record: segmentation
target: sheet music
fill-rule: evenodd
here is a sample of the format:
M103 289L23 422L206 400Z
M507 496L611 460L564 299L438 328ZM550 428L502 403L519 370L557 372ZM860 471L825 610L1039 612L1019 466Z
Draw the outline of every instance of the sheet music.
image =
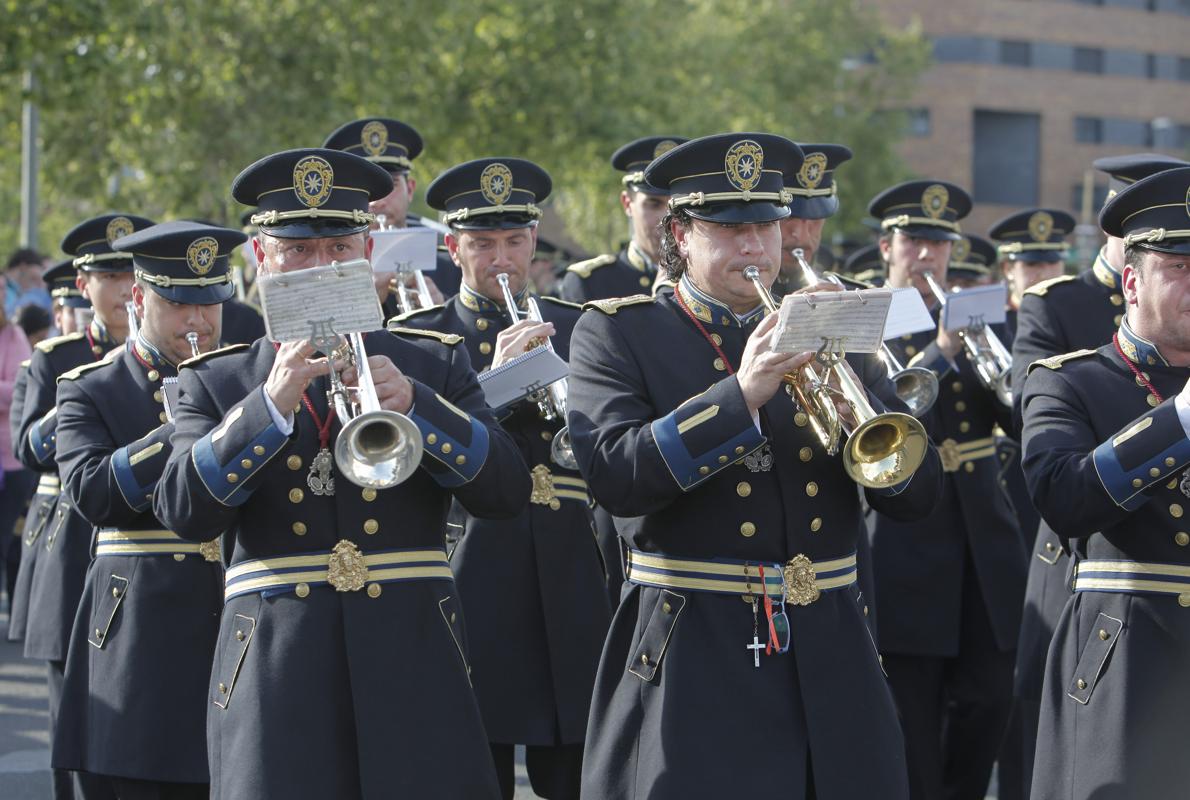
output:
M551 350L544 347L537 347L496 368L479 374L478 379L488 404L495 409L517 401L568 375L568 365Z
M410 227L371 232L371 237L374 242L371 261L373 270L378 273L400 272L409 273L416 270L426 272L435 270L437 265L437 234L434 230L423 227Z
M892 297L892 290L885 288L852 291L822 292L786 296L781 304L773 348L774 352L797 353L824 348L831 351L862 352L877 352L884 339L883 333Z
M948 330L954 330L967 328L979 323L994 324L1003 323L1006 319L1007 290L1004 284L996 284L975 287L946 295L946 300L940 323Z
M885 324L884 337L887 340L910 334L935 329L936 325L919 292L911 287L893 289L892 301Z
M374 286L371 266L365 258L352 261L283 273L264 275L259 278L261 305L269 339L279 342L310 340L313 331L318 327L325 333L343 334L376 330L382 326L382 312Z
M166 421L171 423L175 420L175 415L178 404L180 388L179 382L179 378L170 376L162 379L164 411L166 415Z

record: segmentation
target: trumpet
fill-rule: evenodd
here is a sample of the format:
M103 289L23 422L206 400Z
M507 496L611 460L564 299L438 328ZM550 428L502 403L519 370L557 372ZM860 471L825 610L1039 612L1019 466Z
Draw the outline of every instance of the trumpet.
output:
M423 451L422 436L416 425L408 416L380 408L362 334L350 333L345 339L335 334L314 337L311 343L327 355L330 369L329 378L328 403L334 409L342 427L336 439L333 456L338 471L351 482L364 488L383 489L392 487L408 479L419 466ZM336 358L344 359L358 371L357 387L346 387L335 364Z
M842 352L827 352L820 350L815 359L823 368L823 375L808 362L796 373L786 374L785 380L798 404L808 416L812 428L829 455L839 454L841 435L848 435L842 453L844 469L855 482L868 488L886 488L904 482L921 466L928 448L928 438L922 424L911 415L898 412L875 413L868 401L863 387L858 385L847 370ZM777 306L768 288L761 282L759 268L748 265L743 276L753 283L760 299L770 313L777 312ZM836 395L842 397L848 404L858 424L848 431L835 404ZM829 386L829 379L833 376L840 389Z
M124 305L128 316L128 340L135 341L139 333L139 321L136 312L135 303L132 301L126 301Z
M920 417L930 408L937 399L939 388L937 378L930 370L918 367L903 367L886 343L882 343L880 353L899 399L904 402L914 417ZM804 251L800 248L795 248L790 251L799 263L807 286L813 286L819 282L819 278L804 258ZM837 285L844 286L836 275L829 275L829 281Z
M1012 374L1012 356L990 327L981 321L959 332L969 361L975 369L982 385L994 393L999 401L1008 407L1013 403L1011 380ZM946 302L946 293L934 278L932 272L926 271L924 276L934 295L943 306Z
M198 344L198 334L192 331L186 333L185 337L191 349L191 356L192 358L200 355L200 350Z
M395 275L389 281L389 292L396 295L399 313L404 313L420 308L427 308L435 304L422 270L398 268ZM384 214L376 214L377 224L380 231L390 230ZM415 294L410 292L410 288L406 285L405 278L411 273L415 279Z
M546 387L535 395L542 417L548 421L559 420L563 421L563 427L552 437L550 450L552 460L563 468L573 470L579 468L573 451L568 428L565 424L567 409L568 385L567 379L562 378ZM510 289L508 274L502 273L497 275L511 322L515 324L520 318L515 299ZM544 322L537 299L531 296L527 300L526 318L536 322ZM553 348L549 338L543 340L530 342L530 346L543 346L553 352Z

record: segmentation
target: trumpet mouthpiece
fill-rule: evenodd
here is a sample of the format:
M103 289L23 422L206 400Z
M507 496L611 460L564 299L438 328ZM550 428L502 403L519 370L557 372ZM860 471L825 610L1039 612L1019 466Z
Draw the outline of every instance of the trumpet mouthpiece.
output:
M757 266L753 265L747 265L743 271L744 277L749 280L755 280L759 278L760 272Z

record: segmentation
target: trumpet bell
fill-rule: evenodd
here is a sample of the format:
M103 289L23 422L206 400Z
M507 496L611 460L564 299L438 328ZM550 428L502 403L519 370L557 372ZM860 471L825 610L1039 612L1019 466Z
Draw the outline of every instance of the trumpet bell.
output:
M578 470L578 463L573 451L568 427L564 427L556 433L551 441L551 459L557 464L565 469Z
M337 470L349 481L363 488L384 489L397 485L410 477L420 464L423 451L422 436L415 423L408 417L393 411L377 410L353 417L343 427L336 439L334 456Z
M855 483L871 488L888 488L906 480L919 468L925 457L929 442L925 429L917 419L907 413L889 412L874 417L858 426L847 440L843 452L844 468Z
M892 378L897 396L906 404L911 415L918 418L928 411L937 399L939 389L936 376L929 370L919 367L909 367L894 374Z

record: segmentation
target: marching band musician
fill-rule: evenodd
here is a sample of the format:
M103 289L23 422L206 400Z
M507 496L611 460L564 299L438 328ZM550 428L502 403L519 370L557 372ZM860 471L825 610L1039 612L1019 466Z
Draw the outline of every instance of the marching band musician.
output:
M612 800L651 796L730 797L762 785L791 798L907 797L904 751L895 711L865 619L864 601L855 587L855 548L864 526L858 491L839 458L828 456L805 414L782 389L783 378L815 355L770 353L776 315L762 322L764 307L744 268L759 268L755 280L768 287L781 263L779 222L789 214L785 189L803 162L800 148L783 136L736 132L697 139L668 152L649 166L644 179L672 196L663 227L663 265L677 285L673 293L593 302L579 321L572 341L570 426L578 460L597 500L613 514L630 551L628 582L604 649L593 702L583 769L583 796ZM922 517L937 500L938 461L931 448L917 473L888 488L864 490L872 506L903 520Z
M94 317L85 329L44 340L35 347L29 366L20 430L14 444L18 457L27 467L44 474L56 474L57 380L61 375L83 364L93 363L121 344L128 332L127 301L131 299L133 269L130 254L113 249L113 241L154 224L146 218L124 214L106 214L82 222L67 233L60 245L78 272L75 284L92 306ZM52 516L39 538L45 551L38 555L30 579L24 655L48 662L51 738L55 728L70 637L90 558L91 525L75 509L69 497L61 493ZM75 786L87 797L108 797L111 792L83 772L75 781L66 772L54 770L54 797L71 797Z
M222 573L217 530L203 544L186 542L163 526L152 513L152 494L169 455L172 424L167 424L163 380L176 376L177 365L200 351L210 352L220 343L222 307L234 294L227 254L247 238L241 232L189 222L172 222L153 226L116 240L112 247L132 255L136 278L132 294L140 331L104 360L80 366L60 377L58 399L58 458L66 494L79 513L96 528L94 554L74 627L65 673L62 704L52 752L55 767L89 772L108 781L119 798L206 798L210 792L205 742L206 692L222 600Z
M1010 409L982 384L957 332L945 330L940 321L941 303L926 277L927 272L939 288L946 286L952 244L960 239L959 221L971 211L971 199L962 188L939 180L905 182L884 191L869 203L869 213L882 223L881 251L888 267L888 287L914 287L933 312L939 328L888 342L900 362L933 370L939 381L938 399L922 418L941 454L944 474L942 498L927 518L907 524L878 512L871 529L877 594L880 605L879 644L905 732L912 797L916 800L983 798L1008 717L1021 601L1024 592L1025 554L1015 516L999 483L999 468L992 437L995 424L1008 428Z
M853 153L848 147L837 144L799 144L804 154L803 164L786 187L791 197L789 205L791 214L780 222L782 237L782 260L781 271L772 288L773 294L779 298L805 285L800 264L794 250L800 250L806 263L813 265L820 246L826 220L838 212L840 206L834 176L837 167L852 158Z
M1103 231L1124 244L1120 289L1125 297L1125 317L1105 345L1043 359L1031 367L1023 393L1024 469L1036 506L1060 538L1076 542L1071 589L1054 633L1045 670L1031 797L1035 800L1104 800L1174 796L1190 781L1190 764L1183 754L1184 726L1190 707L1187 695L1178 689L1190 664L1190 592L1190 539L1183 516L1190 490L1190 319L1190 231L1186 223L1190 166L1160 172L1137 182L1108 201L1098 218Z
M1125 302L1120 279L1123 268L1123 241L1108 234L1092 265L1076 275L1062 275L1031 285L1021 297L1013 346L1014 423L1020 436L1022 392L1029 366L1036 361L1086 348L1098 348L1109 341L1122 322ZM1043 519L1037 527L1024 531L1031 553L1018 649L1014 697L1016 713L1021 723L1021 786L1016 796L1029 796L1045 663L1053 632L1069 594L1067 576L1070 560L1069 543L1063 541ZM1098 159L1093 166L1110 176L1115 184L1122 187L1161 171L1188 165L1185 161L1155 154L1135 154ZM1002 755L1001 762L1012 764L1012 756ZM1005 786L1002 791L1012 797L1013 787Z
M513 519L490 520L477 513L466 517L464 532L452 559L468 624L476 690L505 799L514 794L513 746L524 743L528 775L536 793L547 798L577 798L592 685L609 619L605 571L594 536L588 491L576 468L551 447L565 419L546 420L536 401L527 399L500 410L502 427L515 438L532 473L533 487L529 508ZM427 203L441 211L452 230L445 241L464 278L458 294L445 306L404 315L396 321L460 337L478 369L497 368L546 340L563 361L569 356L570 333L581 312L574 304L528 293L528 270L535 246L538 206L551 192L551 177L538 165L518 158L485 158L457 165L436 178L427 191ZM510 308L500 281L503 276L516 308ZM540 321L525 314L532 305L540 311Z
M647 136L627 143L616 150L611 159L613 169L624 172L619 202L630 223L631 237L627 246L617 254L604 254L570 265L562 280L560 295L562 299L578 303L650 292L658 279L658 262L661 237L658 223L665 214L667 198L666 193L646 184L643 179L644 170L652 160L688 140L682 137L666 136Z
M207 741L212 797L498 797L497 785L479 712L469 682L462 614L442 541L451 496L475 513L502 518L519 512L531 492L527 472L510 438L497 427L457 337L399 328L351 338L366 343L370 355L358 364L335 355L336 378L308 341L232 346L185 362L171 455L154 496L154 512L163 525L189 542L204 542L224 530L235 540L225 577L223 608L208 691ZM258 208L256 254L262 277L364 258L369 250L367 204L392 192L392 175L359 156L336 150L302 148L267 156L242 171L231 188L236 201ZM330 454L342 425L327 397L328 376L353 388L367 371L380 409L408 416L425 450L409 472L378 488L356 486Z

